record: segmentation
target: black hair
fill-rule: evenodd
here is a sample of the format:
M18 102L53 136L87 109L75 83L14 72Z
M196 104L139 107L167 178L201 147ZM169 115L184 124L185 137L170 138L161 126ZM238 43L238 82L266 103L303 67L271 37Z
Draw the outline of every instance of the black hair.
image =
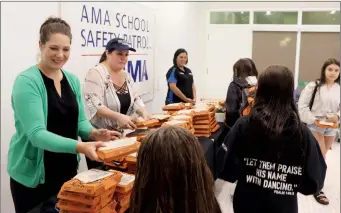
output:
M315 81L316 86L315 87L312 94L311 98L309 102L309 109L311 110L314 103L315 98L317 91L320 87L326 83L326 68L330 65L334 64L340 67L340 63L337 59L333 58L329 58L331 59L327 59L322 66L321 71L320 78ZM340 72L339 75L337 79L334 81L339 84L340 84Z
M255 64L253 60L249 58L244 58L249 61L251 65L251 73L250 71L251 76L255 76L258 77L258 71Z
M258 72L256 68L255 64L252 59L248 58L240 58L233 66L233 72L235 77L241 78L245 78L249 76L258 76Z
M188 62L188 54L186 50L182 48L181 48L177 50L176 51L174 54L173 61L173 65L176 66L177 66L177 62L176 61L178 56L182 53L186 53L187 57L186 65Z
M274 140L280 138L285 128L289 126L296 131L298 137L302 138L303 126L300 120L297 108L293 101L294 81L293 73L285 66L277 65L270 65L259 75L257 90L253 106L250 115L250 127L257 132L265 132L268 137Z

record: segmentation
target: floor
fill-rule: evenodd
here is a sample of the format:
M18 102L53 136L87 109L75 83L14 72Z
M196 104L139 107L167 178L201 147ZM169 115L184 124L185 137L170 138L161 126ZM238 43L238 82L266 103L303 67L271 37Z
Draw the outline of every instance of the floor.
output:
M325 183L324 191L330 200L330 204L328 206L324 206L316 202L312 196L305 196L301 194L298 195L299 213L340 213L340 143L336 142L328 153L326 158L328 168ZM231 198L235 187L235 185L219 179L215 182L216 194L217 198L220 205L223 213L233 213Z

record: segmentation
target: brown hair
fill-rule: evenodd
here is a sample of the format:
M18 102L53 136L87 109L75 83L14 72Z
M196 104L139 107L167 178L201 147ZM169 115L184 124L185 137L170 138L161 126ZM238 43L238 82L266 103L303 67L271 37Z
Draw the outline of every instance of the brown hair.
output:
M234 76L238 77L239 78L245 78L249 76L258 76L258 72L256 68L255 64L252 59L248 58L240 58L233 66L233 70Z
M51 34L60 33L65 35L69 37L70 39L70 44L72 39L71 29L68 23L64 20L60 18L53 17L49 17L41 26L40 29L40 41L44 44L48 41L49 41Z
M180 127L170 126L172 127L163 127L147 135L142 142L137 158L137 171L133 190L131 195L130 208L130 213L168 213L175 212L198 213L220 213L221 211L213 190L214 185L211 173L206 163L202 149L196 137L186 130Z

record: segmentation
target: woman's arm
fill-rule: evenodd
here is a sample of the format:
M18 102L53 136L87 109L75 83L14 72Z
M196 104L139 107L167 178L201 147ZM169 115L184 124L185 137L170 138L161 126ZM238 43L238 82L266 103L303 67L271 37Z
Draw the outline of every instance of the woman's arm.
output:
M225 121L227 126L232 127L235 123L240 117L240 111L239 113L240 107L240 98L239 98L241 94L240 90L236 84L232 82L231 82L228 88L228 89L225 102L226 113L225 114Z
M192 83L193 96L193 100L196 100L196 88L194 83Z
M168 83L171 91L178 97L184 101L185 102L192 102L191 100L184 95L176 85L176 83Z
M309 105L314 89L316 84L314 82L310 82L312 83L307 84L305 88L302 91L299 98L298 105L298 110L300 117L302 121L308 124L310 124L314 123L316 119L314 115L312 113L309 107Z
M21 125L23 130L27 136L30 143L34 146L48 151L60 153L76 153L76 147L79 141L72 139L63 137L48 131L47 132L45 118L43 111L43 101L38 88L33 80L25 76L20 75L15 80L13 89L12 94L12 105L16 119L18 119Z

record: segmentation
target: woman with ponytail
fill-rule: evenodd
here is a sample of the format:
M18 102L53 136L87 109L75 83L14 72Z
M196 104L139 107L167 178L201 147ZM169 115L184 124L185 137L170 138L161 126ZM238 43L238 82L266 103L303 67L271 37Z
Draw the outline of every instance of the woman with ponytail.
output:
M16 131L11 140L9 149L7 170L10 177L10 186L16 213L26 213L40 204L46 201L51 197L57 195L63 184L77 175L77 171L80 158L79 152L86 155L90 160L100 161L96 153L97 149L104 145L102 141L114 140L120 133L113 131L95 129L85 117L83 101L79 79L73 74L63 69L64 64L69 60L72 35L70 25L60 18L49 18L41 25L39 45L41 58L38 64L32 66L19 74L15 80L12 92L12 107L14 111L15 127ZM79 142L78 136L94 142Z
M88 118L93 125L100 128L109 129L136 129L135 121L140 117L144 119L149 119L149 114L146 109L145 105L136 88L133 80L130 74L126 71L124 69L128 61L129 51L135 52L136 50L128 45L125 40L118 38L114 38L107 43L105 52L102 55L100 59L99 64L89 70L85 78L84 90L83 90L88 117ZM99 163L90 161L87 157L88 168L96 167Z

